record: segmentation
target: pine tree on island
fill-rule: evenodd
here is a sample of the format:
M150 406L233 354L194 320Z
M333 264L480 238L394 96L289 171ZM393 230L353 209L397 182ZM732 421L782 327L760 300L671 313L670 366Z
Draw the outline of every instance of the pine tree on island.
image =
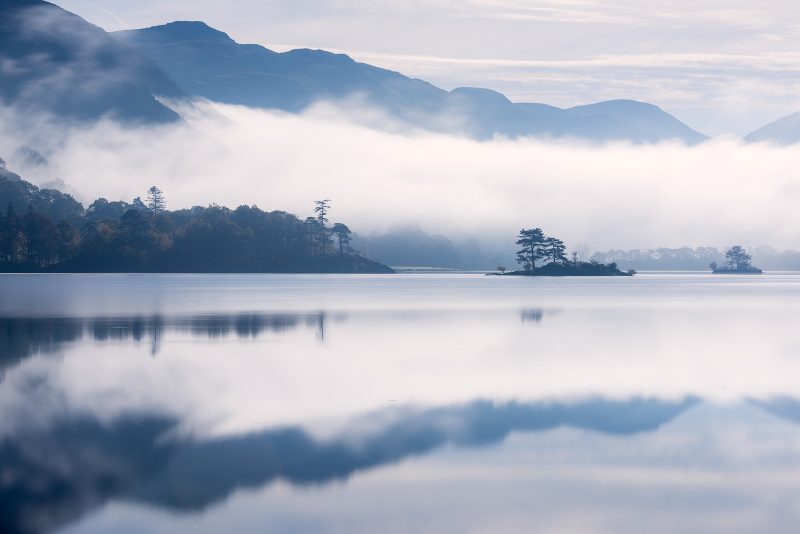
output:
M522 270L507 272L503 269L494 274L509 276L631 276L633 272L626 273L619 270L616 263L604 264L594 261L579 261L576 253L571 260L566 257L566 247L563 241L557 238L546 236L540 228L523 229L519 232L516 243L520 248L517 252L517 263L521 264Z
M762 270L752 265L752 256L742 247L738 245L727 249L725 253L726 263L724 266L719 266L716 262L712 262L710 266L714 274L763 274Z

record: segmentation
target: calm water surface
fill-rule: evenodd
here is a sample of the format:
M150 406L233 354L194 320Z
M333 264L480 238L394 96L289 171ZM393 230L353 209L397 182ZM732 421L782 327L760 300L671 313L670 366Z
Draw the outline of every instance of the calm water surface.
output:
M730 277L646 274L634 278L524 279L451 274L374 276L310 275L0 275L0 532L134 533L273 532L798 532L800 509L800 274Z

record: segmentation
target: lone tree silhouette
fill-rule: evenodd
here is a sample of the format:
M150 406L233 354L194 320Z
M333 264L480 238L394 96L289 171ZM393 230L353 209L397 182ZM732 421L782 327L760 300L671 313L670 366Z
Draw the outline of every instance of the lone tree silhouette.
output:
M324 200L318 200L314 202L315 206L314 210L317 215L317 219L320 224L324 226L327 225L328 221L327 214L330 207L331 199L326 199Z
M146 205L149 210L154 213L160 213L166 210L166 201L162 191L157 186L151 186L147 193L147 200Z
M318 200L314 202L315 206L314 211L316 215L315 219L310 217L306 220L311 231L312 239L316 244L319 255L326 255L328 251L333 245L330 235L330 230L326 227L329 221L327 217L331 201L330 199Z
M740 246L737 245L732 247L726 251L725 256L728 267L734 270L748 269L752 267L751 260L752 262L752 256L748 253Z
M526 271L535 271L536 267L536 261L541 259L547 257L546 248L546 238L540 228L526 229L522 228L515 243L522 248L517 252L517 262L523 265Z
M562 240L554 237L546 237L544 244L546 258L550 260L551 262L559 264L566 262L567 260L565 253L566 251L566 247Z
M352 232L345 224L341 223L335 223L330 231L337 236L339 248L339 254L344 254L345 250L348 250Z

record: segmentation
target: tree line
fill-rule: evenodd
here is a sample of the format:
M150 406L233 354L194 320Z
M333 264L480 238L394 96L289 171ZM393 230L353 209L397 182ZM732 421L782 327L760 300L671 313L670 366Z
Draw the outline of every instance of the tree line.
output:
M143 200L137 197L131 203L98 198L86 209L71 196L52 190L41 190L24 181L0 181L0 200L5 200L6 208L0 219L0 271L146 272L278 272L349 271L353 259L368 261L354 255L350 247L351 231L344 223L329 224L330 199L315 202L315 216L304 220L284 211L264 211L255 206L240 206L235 209L214 205L169 211L164 193L153 185Z

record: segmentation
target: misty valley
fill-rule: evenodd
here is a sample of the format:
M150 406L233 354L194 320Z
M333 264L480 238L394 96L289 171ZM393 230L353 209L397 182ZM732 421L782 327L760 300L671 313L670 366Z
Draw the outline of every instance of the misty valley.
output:
M800 177L800 55L796 52L800 12L792 0L651 3L634 0L416 0L412 1L0 0L0 534L406 534L707 534L796 533L800 524Z

